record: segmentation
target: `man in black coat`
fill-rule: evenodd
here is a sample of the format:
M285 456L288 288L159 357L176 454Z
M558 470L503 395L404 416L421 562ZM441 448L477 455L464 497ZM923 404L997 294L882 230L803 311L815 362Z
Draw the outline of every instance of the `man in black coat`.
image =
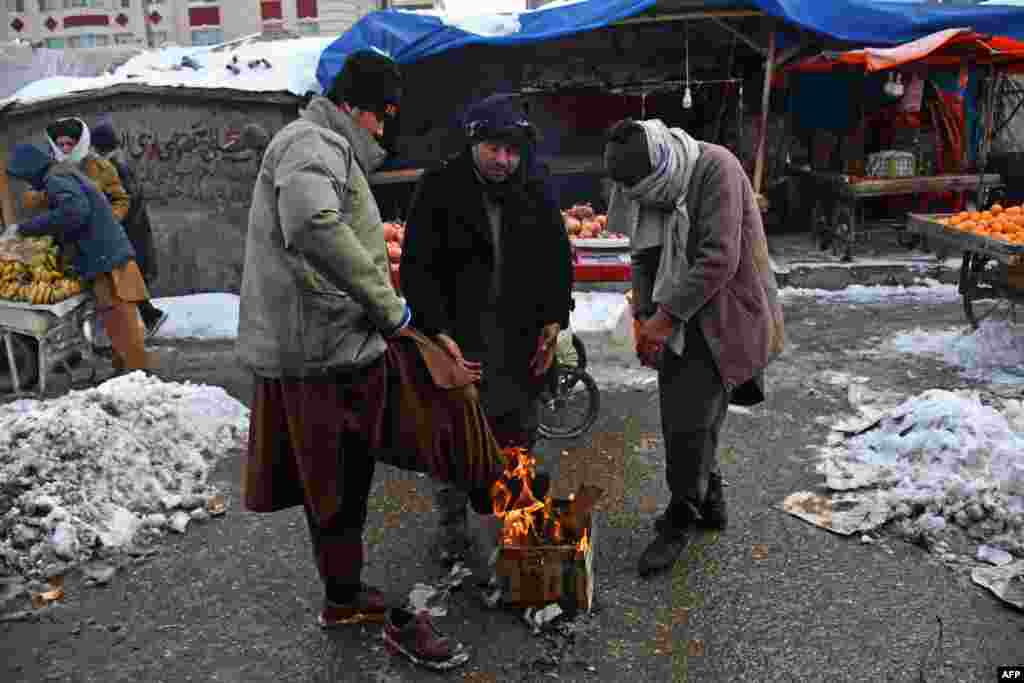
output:
M481 403L500 446L532 448L537 440L540 388L553 360L557 333L568 325L572 285L571 248L553 192L535 158L536 135L515 95L493 95L470 107L465 117L466 149L441 167L424 174L413 198L407 220L401 265L402 289L414 314L413 325L434 336L456 357L481 366ZM463 555L468 546L466 495L449 487L440 487L434 498L442 519L436 546L441 561L450 562Z

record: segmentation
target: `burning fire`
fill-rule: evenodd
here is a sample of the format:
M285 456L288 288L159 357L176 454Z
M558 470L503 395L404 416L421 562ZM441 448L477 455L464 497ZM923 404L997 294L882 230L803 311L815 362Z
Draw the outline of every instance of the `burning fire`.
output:
M504 451L507 461L503 478L494 484L494 514L503 521L501 543L506 546L518 546L573 543L575 534L568 533L566 516L572 511L557 510L550 495L545 496L542 501L537 498L533 489L536 459L522 448L511 448ZM589 547L589 539L585 528L577 544L577 551L585 553ZM569 495L570 502L574 500L574 495ZM514 489L519 489L518 494L514 494Z

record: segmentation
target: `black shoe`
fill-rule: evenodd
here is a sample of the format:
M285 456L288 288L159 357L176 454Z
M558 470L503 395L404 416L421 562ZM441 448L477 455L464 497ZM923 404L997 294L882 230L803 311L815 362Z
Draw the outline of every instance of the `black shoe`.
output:
M654 574L672 569L674 565L688 545L690 533L688 528L669 528L667 523L662 523L655 538L644 551L638 562L638 570L641 577L646 578Z
M145 337L147 340L153 337L157 332L161 326L165 323L169 316L167 313L159 309L154 309L157 315L155 315L145 322L146 333Z
M700 509L701 517L699 524L702 528L720 530L726 529L728 524L728 516L725 502L723 481L721 475L714 473L710 475L707 496Z

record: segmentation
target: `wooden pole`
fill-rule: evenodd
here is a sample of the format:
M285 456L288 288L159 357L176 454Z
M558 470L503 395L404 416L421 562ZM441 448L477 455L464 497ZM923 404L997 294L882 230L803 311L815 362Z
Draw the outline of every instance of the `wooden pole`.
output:
M767 131L770 103L772 78L775 64L776 46L776 34L774 22L769 22L770 37L766 61L762 98L762 108L760 120L760 127L756 152L753 188L756 194L760 194L764 174Z
M17 222L14 198L11 191L8 177L6 172L8 156L8 145L6 137L0 135L0 220L5 226Z

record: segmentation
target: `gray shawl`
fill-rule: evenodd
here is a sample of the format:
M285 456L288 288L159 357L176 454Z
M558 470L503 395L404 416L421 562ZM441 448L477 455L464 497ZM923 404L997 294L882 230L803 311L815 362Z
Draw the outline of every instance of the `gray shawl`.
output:
M633 186L614 185L610 203L608 221L630 237L633 255L661 246L657 272L652 284L650 276L634 277L634 281L643 291L634 291L634 297L640 311L660 299L660 294L676 288L687 270L686 247L689 235L690 221L686 200L694 168L700 155L699 143L682 129L667 127L659 118L640 122L646 133L653 173ZM679 324L667 344L677 355L682 353L684 326Z

